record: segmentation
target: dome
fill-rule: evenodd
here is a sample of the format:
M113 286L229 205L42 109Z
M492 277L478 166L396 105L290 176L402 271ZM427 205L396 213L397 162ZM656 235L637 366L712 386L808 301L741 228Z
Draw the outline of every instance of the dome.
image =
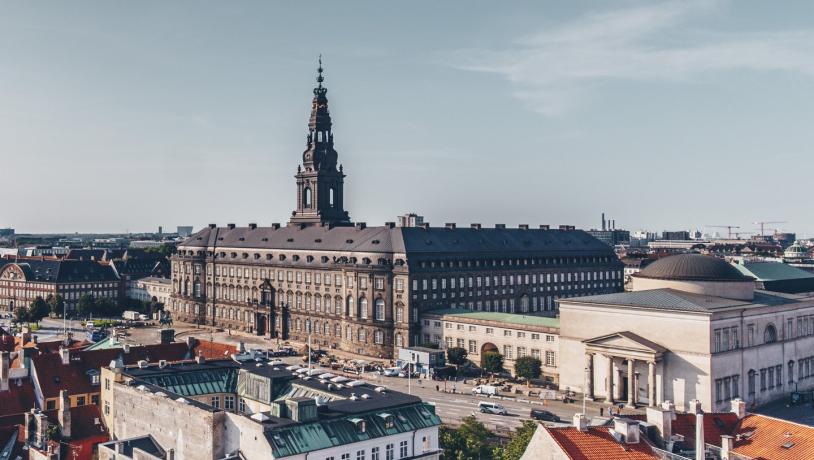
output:
M809 257L808 250L798 242L796 242L784 251L784 257L791 259L804 259Z
M710 256L698 254L682 254L662 258L648 265L634 276L641 278L684 281L751 281L752 278L745 276L736 268L724 260Z

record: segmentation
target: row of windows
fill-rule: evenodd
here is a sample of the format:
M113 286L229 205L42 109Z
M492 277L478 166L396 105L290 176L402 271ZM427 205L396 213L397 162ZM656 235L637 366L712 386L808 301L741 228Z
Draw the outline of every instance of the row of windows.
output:
M412 291L420 291L455 289L490 287L531 285L593 281L614 280L621 279L621 273L617 271L595 271L591 272L578 272L556 273L539 274L481 276L429 278L420 279L413 279Z
M321 323L318 321L311 322L311 320L302 320L298 318L295 321L295 330L301 332L312 333L318 335L342 337L342 327L338 322L331 328L330 324L326 321ZM351 325L346 325L345 332L345 339L348 341L356 341L362 343L367 343L367 338L368 330L364 328L357 328L355 334ZM385 339L384 331L377 329L373 331L373 341L377 344L383 344Z
M409 453L408 445L408 441L399 441L398 457L396 457L395 444L393 443L388 443L384 448L384 460L391 460L407 458ZM355 451L355 457L352 458L352 453L344 453L340 455L340 460L367 460L366 449L362 449ZM376 446L371 448L370 453L370 460L382 460L380 447ZM425 452L429 449L427 442L429 442L425 436L424 440L425 444ZM327 456L324 460L336 460L336 456Z
M512 266L561 265L568 264L586 264L607 263L611 261L611 258L607 256L590 256L584 257L554 257L514 259L470 260L464 261L460 260L456 261L422 261L419 265L423 268L434 268L438 267L443 268L483 267Z

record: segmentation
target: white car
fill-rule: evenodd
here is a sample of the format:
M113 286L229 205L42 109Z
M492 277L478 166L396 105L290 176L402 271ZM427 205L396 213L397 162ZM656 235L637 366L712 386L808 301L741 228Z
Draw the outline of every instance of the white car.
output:
M380 371L382 375L390 377L399 376L400 372L401 372L400 368L396 367L391 367L393 368L385 368Z

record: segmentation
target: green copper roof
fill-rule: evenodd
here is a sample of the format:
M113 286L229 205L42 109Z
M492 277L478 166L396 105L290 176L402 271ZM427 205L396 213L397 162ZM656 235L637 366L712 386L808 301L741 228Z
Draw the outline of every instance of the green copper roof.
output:
M331 417L326 420L317 420L312 422L280 427L269 431L266 436L272 446L274 457L279 458L360 442L371 439L398 434L440 425L442 420L435 414L434 407L424 402L406 406L387 409L393 415L392 424L388 429L386 418L381 416L381 411L350 414L342 418ZM359 419L364 421L364 431L360 430ZM384 451L380 457L384 459Z
M475 311L464 309L445 309L435 310L427 312L429 314L462 318L466 319L492 321L506 323L521 325L555 328L559 328L559 318L508 313Z
M754 277L759 281L774 281L796 279L809 279L814 278L812 274L803 270L784 263L774 262L750 262L733 265L740 271L746 275Z
M237 368L222 368L220 369L210 369L203 371L198 370L189 372L176 372L143 377L138 380L161 387L182 396L196 396L214 393L235 393L237 384Z
M115 349L119 349L123 347L121 343L108 336L105 338L83 349L86 350L94 350Z

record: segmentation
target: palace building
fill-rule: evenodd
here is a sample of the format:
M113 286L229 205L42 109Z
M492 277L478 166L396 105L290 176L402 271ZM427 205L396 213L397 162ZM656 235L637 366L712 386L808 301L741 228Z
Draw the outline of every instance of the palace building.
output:
M394 222L375 227L352 221L344 205L344 169L338 162L321 65L313 98L306 148L296 175L296 205L288 224L262 228L253 223L245 227L209 225L182 243L172 261L172 294L169 308L176 320L242 330L285 340L305 341L310 331L314 346L334 348L373 357L392 358L397 348L421 344L421 313L444 308L463 308L476 311L554 315L559 298L622 292L623 267L609 247L583 231L567 226L549 230L548 226L508 228L500 224L488 229L477 223L462 229L451 223L436 228L425 223L412 227L397 227Z

